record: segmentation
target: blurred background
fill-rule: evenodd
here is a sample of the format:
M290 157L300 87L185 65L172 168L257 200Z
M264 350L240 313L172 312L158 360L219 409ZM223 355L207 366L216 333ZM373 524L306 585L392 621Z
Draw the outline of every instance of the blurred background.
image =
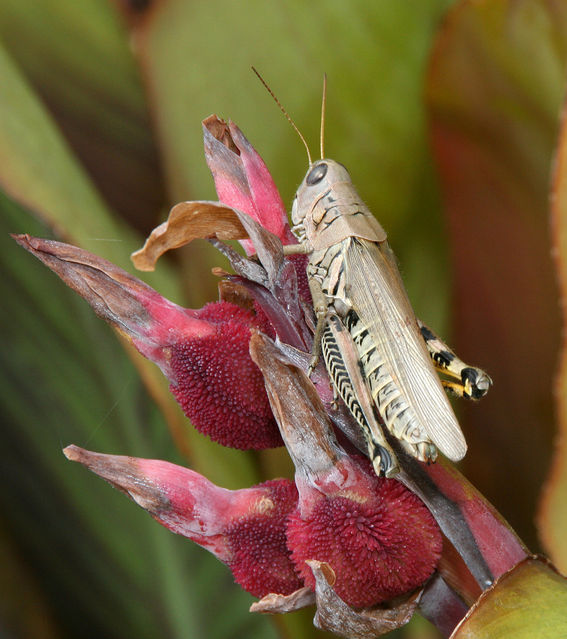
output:
M567 188L563 187L561 117L567 58L567 6L550 0L424 0L418 3L375 1L282 2L74 0L0 0L0 328L4 337L0 355L0 636L19 638L137 638L322 637L312 626L313 609L273 619L247 613L253 599L233 584L229 571L203 550L161 528L139 508L83 468L65 461L60 449L71 443L101 452L165 459L195 468L219 484L233 489L292 472L284 450L247 454L222 448L196 433L177 408L156 368L128 349L59 279L15 244L7 234L24 232L75 243L134 272L128 256L179 200L216 198L202 151L201 120L213 112L235 121L265 160L288 206L308 166L303 148L291 128L249 68L257 67L317 152L323 72L328 74L326 154L347 166L361 194L387 230L417 315L447 340L464 360L487 370L495 382L490 395L478 405L456 404L470 448L461 470L490 499L534 552L545 552L563 572L567 571L567 498L565 380L558 374L562 349L560 303L566 245ZM163 258L153 274L136 274L172 300L194 309L218 296L211 267L225 262L203 241ZM392 636L427 639L439 635L418 617Z

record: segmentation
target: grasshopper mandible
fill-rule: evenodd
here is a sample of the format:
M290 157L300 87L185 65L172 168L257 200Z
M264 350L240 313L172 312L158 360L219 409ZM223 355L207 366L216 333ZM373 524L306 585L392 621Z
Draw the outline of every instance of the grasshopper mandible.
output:
M466 442L443 387L464 398L477 399L485 395L492 383L490 377L480 369L466 365L437 337L415 317L385 231L359 196L345 167L330 158L312 162L308 146L295 124L263 80L259 76L305 144L308 153L309 169L296 193L292 208L293 231L300 244L283 247L286 254L305 253L309 255L307 271L317 321L310 373L314 367L321 351L336 392L340 395L363 430L375 472L390 477L400 470L397 459L383 428L398 440L405 451L423 462L435 461L438 449L452 461L463 459L467 449ZM321 157L324 158L323 142L325 91L324 87L321 126ZM445 374L449 379L439 380L436 370Z

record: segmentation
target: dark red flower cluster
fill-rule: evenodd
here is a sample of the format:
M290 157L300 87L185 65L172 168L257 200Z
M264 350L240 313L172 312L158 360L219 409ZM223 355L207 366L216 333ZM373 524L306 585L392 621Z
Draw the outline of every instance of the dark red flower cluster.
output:
M170 389L185 412L197 429L222 445L239 449L261 449L283 445L265 392L263 378L258 368L250 358L248 350L251 329L255 328L273 337L275 333L261 311L254 313L227 302L210 303L197 312L200 320L209 323L212 329L210 334L205 336L189 336L171 345L170 355L171 379Z
M376 477L369 464L352 456L353 471L358 474L355 493L345 494L340 490L326 495L314 489L310 491L309 507L291 513L287 529L288 545L292 551L293 562L307 585L315 587L315 579L305 560L314 558L328 563L336 573L335 592L348 604L357 608L370 606L413 590L431 575L441 554L442 540L438 526L424 504L412 493L396 480Z

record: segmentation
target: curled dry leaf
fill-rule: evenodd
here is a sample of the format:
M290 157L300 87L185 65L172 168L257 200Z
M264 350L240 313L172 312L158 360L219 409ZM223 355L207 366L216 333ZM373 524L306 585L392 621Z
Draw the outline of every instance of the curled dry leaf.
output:
M316 590L317 610L314 620L315 625L324 630L328 630L348 639L368 639L387 633L408 623L416 609L419 601L420 591L407 598L387 606L377 606L373 608L356 611L340 599L333 589L329 575L327 563L309 559L308 563L315 577L316 583Z
M201 239L240 240L248 237L247 233L234 210L217 202L205 201L180 202L171 209L168 219L153 230L142 248L132 254L131 258L137 269L144 271L153 271L158 258L169 250L183 246L195 239Z
M315 604L315 594L309 587L304 587L289 595L284 595L273 593L267 595L258 601L253 603L250 607L250 612L270 613L271 614L291 612Z

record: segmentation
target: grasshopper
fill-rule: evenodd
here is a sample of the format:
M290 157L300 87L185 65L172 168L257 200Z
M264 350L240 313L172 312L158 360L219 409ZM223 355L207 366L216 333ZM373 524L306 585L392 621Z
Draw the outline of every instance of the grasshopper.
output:
M363 430L368 444L368 452L377 473L392 477L399 469L395 454L384 433L384 428L397 439L408 453L422 461L435 462L438 449L454 462L463 459L467 449L465 439L443 388L465 398L477 399L485 395L492 383L490 377L480 369L466 365L428 328L416 318L404 287L394 255L388 244L386 233L359 196L346 169L334 160L322 159L312 163L296 194L292 209L293 230L300 245L286 247L286 253L301 252L310 255L307 270L317 321L311 370L316 363L321 351L334 386ZM451 379L440 380L436 371L443 373Z
M299 244L284 246L285 254L302 253L309 255L307 273L317 321L310 372L315 366L321 353L337 394L342 398L363 431L375 473L389 477L399 472L399 462L386 434L393 436L409 454L424 462L434 462L439 450L454 462L463 459L467 449L466 442L444 389L467 399L478 399L485 395L493 382L482 369L466 365L427 327L415 317L385 231L359 196L345 167L336 161L324 158L323 140L326 81L324 85L321 124L321 160L312 162L308 146L298 128L261 77L256 73L301 138L307 150L309 168L295 195L291 214L294 232ZM438 372L446 376L441 381Z

